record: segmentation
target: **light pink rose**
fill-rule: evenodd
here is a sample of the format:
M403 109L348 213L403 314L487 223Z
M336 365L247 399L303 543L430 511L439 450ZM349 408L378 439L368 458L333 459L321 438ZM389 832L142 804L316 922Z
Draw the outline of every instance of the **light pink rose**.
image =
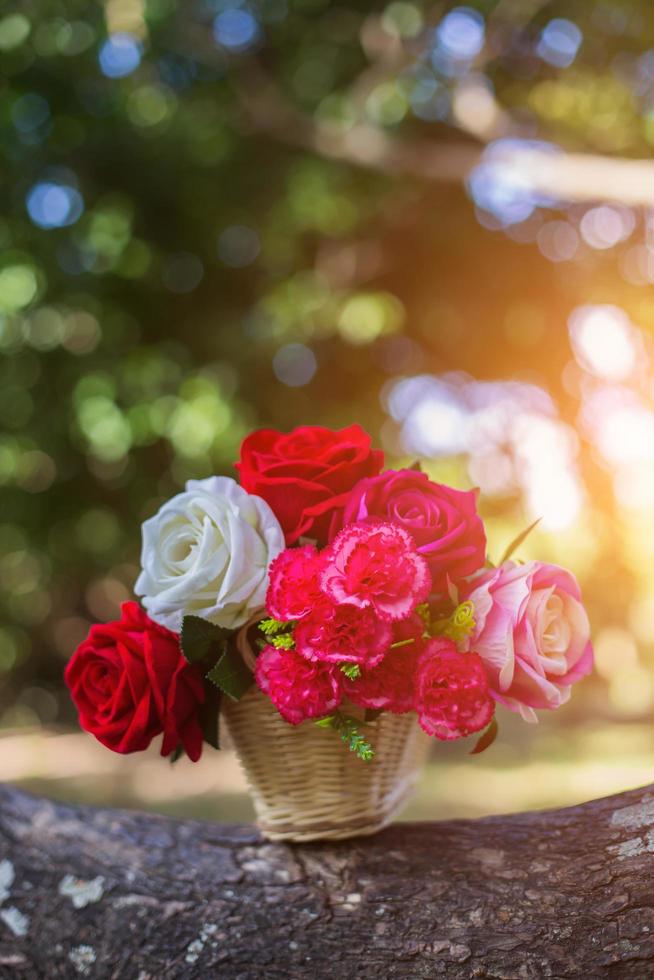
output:
M475 631L466 642L467 648L479 654L488 673L492 696L528 721L537 721L534 709L556 709L569 700L571 685L592 671L593 658L588 617L581 601L580 590L574 575L557 566L533 561L522 565L510 562L482 574L471 583L467 596L474 604Z

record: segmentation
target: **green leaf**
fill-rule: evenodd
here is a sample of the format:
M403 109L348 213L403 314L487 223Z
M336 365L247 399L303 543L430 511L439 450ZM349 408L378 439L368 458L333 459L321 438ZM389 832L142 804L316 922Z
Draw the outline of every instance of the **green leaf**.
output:
M271 617L260 621L257 628L266 636L273 636L285 629L288 624L284 622Z
M338 711L333 714L314 722L318 727L334 729L350 751L363 761L370 761L374 756L374 751L371 745L359 731L357 721L353 718Z
M212 685L205 685L205 692L206 696L205 701L200 710L199 715L199 720L203 735L204 741L216 749L220 749L219 728L219 712L222 693L220 689Z
M490 724L478 740L474 747L469 754L480 754L490 747L496 739L498 732L498 724L495 718L493 718Z
M420 460L415 460L410 466L406 467L406 469L419 472L423 472L422 465Z
M516 550L522 545L529 535L537 526L540 522L542 518L539 518L516 537L509 545L499 563L500 565L509 560Z
M295 642L292 634L288 633L282 633L284 634L274 635L269 637L269 641L272 646L278 649L288 650L293 649Z
M354 663L342 663L340 667L343 674L350 680L356 680L361 674L361 670L359 665Z
M363 761L370 761L374 756L374 751L371 745L359 731L356 723L353 719L345 717L343 723L339 727L339 733L342 740L347 746L357 757Z
M185 616L182 623L181 638L181 646L184 657L190 663L197 663L207 658L210 654L217 655L220 649L220 645L230 636L230 631L209 622L197 616Z
M181 741L174 750L170 753L169 757L170 764L173 765L184 755L184 748Z
M239 652L234 647L227 645L225 651L211 670L207 673L206 678L230 698L237 701L241 699L253 683L253 676L251 672L246 666Z

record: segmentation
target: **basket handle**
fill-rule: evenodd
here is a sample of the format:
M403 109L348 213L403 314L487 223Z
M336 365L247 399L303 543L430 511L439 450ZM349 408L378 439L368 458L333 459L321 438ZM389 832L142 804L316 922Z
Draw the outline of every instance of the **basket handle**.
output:
M253 650L248 637L248 633L252 626L260 621L266 610L262 607L257 610L241 628L236 635L235 642L238 650L245 664L252 673L254 673L256 662L256 656Z

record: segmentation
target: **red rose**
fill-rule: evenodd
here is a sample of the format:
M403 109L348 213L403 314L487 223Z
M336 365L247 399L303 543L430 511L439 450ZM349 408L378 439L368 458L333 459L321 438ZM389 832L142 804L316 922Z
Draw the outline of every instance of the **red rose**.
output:
M342 511L334 517L330 531L332 539L341 527L350 523L376 519L393 522L411 534L417 546L418 553L427 561L432 576L434 592L446 592L448 578L455 583L475 573L485 565L486 538L483 524L476 510L477 491L461 491L432 482L424 472L407 469L397 471L389 470L375 477L363 480L353 488Z
M151 621L136 602L123 603L120 621L92 626L88 637L77 649L66 667L65 680L79 714L81 727L92 734L109 749L124 754L146 749L154 737L163 733L161 754L166 757L181 744L192 761L200 759L203 738L197 712L205 697L202 675L198 668L187 663L182 654L177 635Z
M360 479L377 475L383 465L383 452L372 449L370 436L357 424L337 431L317 426L300 427L288 434L269 429L261 429L248 436L242 444L240 461L237 466L244 489L263 498L270 506L280 522L289 545L304 536L314 539L320 544L326 543L332 516L343 507L353 487Z

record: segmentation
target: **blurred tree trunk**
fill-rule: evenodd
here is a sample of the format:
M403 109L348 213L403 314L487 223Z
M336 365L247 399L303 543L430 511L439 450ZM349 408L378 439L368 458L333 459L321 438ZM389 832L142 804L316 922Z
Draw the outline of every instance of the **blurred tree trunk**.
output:
M337 844L292 846L265 843L253 829L177 821L158 816L53 804L5 786L0 793L0 976L16 978L125 978L129 980L164 980L168 978L376 978L569 978L652 978L654 968L654 789L640 790L566 810L448 823L398 825L371 839Z

